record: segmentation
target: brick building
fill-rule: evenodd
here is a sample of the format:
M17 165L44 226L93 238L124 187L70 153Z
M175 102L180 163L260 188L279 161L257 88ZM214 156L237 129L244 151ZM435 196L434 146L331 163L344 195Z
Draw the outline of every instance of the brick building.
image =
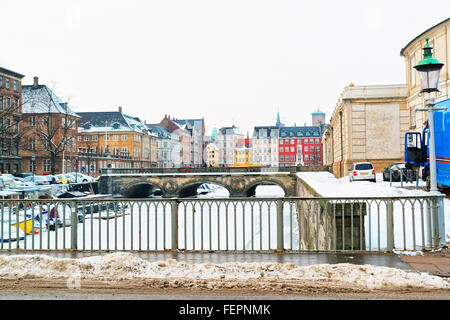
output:
M24 76L16 72L0 67L0 173L12 173L21 171L21 159L19 155L20 136L18 136L22 111L22 89L21 80Z
M70 109L66 103L56 96L54 92L45 85L40 85L37 77L34 77L33 85L24 85L22 88L22 120L20 128L21 142L21 147L19 153L22 158L22 171L27 172L34 172L38 175L47 174L55 174L72 171L73 160L76 154L76 139L78 132L78 121L80 117ZM33 154L35 158L33 161Z

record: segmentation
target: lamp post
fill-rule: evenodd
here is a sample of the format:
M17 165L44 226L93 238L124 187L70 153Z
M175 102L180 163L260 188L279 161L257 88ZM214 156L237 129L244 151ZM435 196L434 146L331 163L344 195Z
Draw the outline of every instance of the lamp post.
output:
M32 164L33 180L33 184L35 180L35 178L34 180L35 172L35 154L33 153L31 157L32 159Z
M422 90L420 91L424 94L428 93L428 97L425 101L425 108L415 108L413 112L420 111L427 111L428 122L429 126L429 149L430 157L429 155L430 167L430 191L433 192L438 191L437 187L436 170L435 136L434 135L434 121L433 112L439 110L445 110L448 108L436 108L434 100L430 95L439 91L437 87L438 87L440 71L443 66L444 65L432 56L432 47L428 44L429 38L426 38L426 43L423 49L423 59L414 67L418 72Z
M76 171L75 175L76 181L75 183L77 183L78 171L78 161L79 155L77 155L79 154L75 155L76 167Z

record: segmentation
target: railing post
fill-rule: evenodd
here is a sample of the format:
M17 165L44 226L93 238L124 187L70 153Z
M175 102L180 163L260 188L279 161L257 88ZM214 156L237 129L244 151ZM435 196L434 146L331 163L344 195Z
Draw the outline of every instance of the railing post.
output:
M178 200L171 200L171 249L174 251L178 250Z
M284 200L281 199L277 200L277 251L281 251L284 250L284 234L283 213L283 201Z
M433 211L434 236L435 240L434 243L435 247L438 247L446 244L445 239L445 223L444 204L444 200L443 196L438 198L433 199L433 208L435 208Z
M71 202L71 227L70 225L71 231L71 248L72 250L76 250L78 249L77 244L77 231L78 219L77 215L78 209L77 202L75 201L73 202Z
M388 200L387 217L387 251L392 251L394 248L394 228L393 209L393 202L392 200Z

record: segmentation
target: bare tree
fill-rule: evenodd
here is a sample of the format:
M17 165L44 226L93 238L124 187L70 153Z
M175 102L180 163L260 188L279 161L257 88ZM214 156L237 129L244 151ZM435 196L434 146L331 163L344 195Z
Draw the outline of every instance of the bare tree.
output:
M62 157L66 151L75 152L76 139L77 117L69 108L67 103L63 103L50 89L45 86L31 86L24 89L24 104L23 123L22 138L23 142L22 146L24 150L35 152L38 157L48 158L43 161L50 160L44 166L51 174L55 174L57 169L57 159Z

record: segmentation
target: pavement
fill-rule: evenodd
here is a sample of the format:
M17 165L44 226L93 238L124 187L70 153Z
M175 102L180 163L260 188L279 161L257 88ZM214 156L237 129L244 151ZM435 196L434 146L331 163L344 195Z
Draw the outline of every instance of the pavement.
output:
M437 252L423 252L423 255L410 256L408 255L399 255L399 258L411 268L419 272L426 272L432 275L443 277L450 277L450 250L448 246Z

